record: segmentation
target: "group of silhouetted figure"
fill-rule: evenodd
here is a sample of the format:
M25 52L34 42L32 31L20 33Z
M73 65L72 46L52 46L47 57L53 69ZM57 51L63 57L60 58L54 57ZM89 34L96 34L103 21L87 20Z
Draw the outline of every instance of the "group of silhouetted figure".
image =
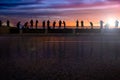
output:
M33 29L34 25L36 29L38 29L39 21L37 20L35 21L35 24L33 20L30 20L30 22L25 22L24 25L21 25L21 22L19 21L16 26L18 29ZM43 29L55 29L57 27L56 25L57 23L56 21L53 21L51 25L51 23L50 20L48 20L46 21L44 20L44 21L42 21L42 27L43 27ZM58 28L61 29L63 27L65 29L66 28L66 22L65 21L62 21L60 20L58 21ZM104 21L100 20L99 24L100 23L100 29L106 28L106 29L109 28L110 25L108 23L107 24L104 24ZM76 20L76 28L77 28L81 26L81 28L83 28L86 27L84 26L84 21L82 20L82 21ZM119 25L119 21L117 20L115 21L115 28L118 28ZM8 20L6 21L6 25L7 27L10 27L10 21ZM93 26L93 23L92 22L89 22L90 24L91 29L93 29L94 26ZM2 21L0 20L0 28L2 26ZM80 24L82 24L80 25ZM30 25L29 25L30 24ZM52 26L52 27L51 27Z
M77 29L79 26L79 21L77 19L76 24ZM81 21L81 27L84 28L84 21ZM94 23L90 22L90 25L93 30L93 24Z
M110 27L109 23L108 23L104 25L104 21L100 20L100 29L106 28L106 29ZM117 19L115 22L115 28L118 28L119 24L119 21ZM80 22L81 24L81 28L84 28L84 21L82 21ZM77 19L76 24L77 29L79 27L79 21ZM90 26L92 30L93 28L94 27L92 22L90 22Z
M29 23L27 22L26 21L22 28L31 29L33 29L34 25L34 21L32 20L30 20L30 24L30 26L28 25ZM46 20L42 21L42 25L43 29L48 28L46 29L51 29L50 25L51 26L50 22L51 24L50 20L44 21ZM66 22L65 21L61 21L60 19L59 24L59 28L61 28L62 27L62 23L64 28L66 28ZM56 25L57 22L55 20L52 24L53 28L52 29L55 29ZM38 28L38 24L39 24L38 20L36 20L35 25L36 30ZM21 22L18 22L16 26L18 27L16 28L20 28L20 26Z

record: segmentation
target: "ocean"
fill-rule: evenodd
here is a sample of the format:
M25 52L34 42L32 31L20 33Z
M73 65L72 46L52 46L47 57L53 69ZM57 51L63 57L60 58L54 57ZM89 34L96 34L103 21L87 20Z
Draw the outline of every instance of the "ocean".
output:
M83 80L110 79L119 79L120 68L120 39L119 34L91 34L71 35L53 35L49 36L45 35L46 36L36 35L21 35L17 34L19 35L1 35L0 38L0 68L1 72L0 72L3 76L1 77L5 80L6 79L11 80L24 80L22 79L29 80L78 80Z

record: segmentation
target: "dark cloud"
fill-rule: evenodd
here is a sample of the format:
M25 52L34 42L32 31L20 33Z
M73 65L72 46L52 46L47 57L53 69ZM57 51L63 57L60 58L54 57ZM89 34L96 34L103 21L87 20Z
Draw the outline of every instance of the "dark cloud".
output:
M26 5L35 4L30 2L28 3L17 3L13 2L15 3L11 3L5 2L7 3L1 3L0 1L0 9L7 9L12 8L16 8L16 7L21 5L22 6Z
M62 9L63 9L63 11L68 9L71 8L75 8L90 7L91 5L95 6L93 5L97 3L98 6L98 3L101 3L99 2L103 3L107 1L111 2L114 1L120 1L120 0L10 0L12 1L8 0L1 0L0 3L0 15L22 15L20 16L25 15L42 15L40 16L45 15L58 15L62 13ZM56 11L54 10L51 9L56 9ZM57 9L61 9L61 10L57 10ZM91 4L88 4L89 3Z
M12 4L8 3L0 3L0 9L4 9L13 8L20 6L30 5L37 4L32 2L33 3L28 2L30 3L10 3Z

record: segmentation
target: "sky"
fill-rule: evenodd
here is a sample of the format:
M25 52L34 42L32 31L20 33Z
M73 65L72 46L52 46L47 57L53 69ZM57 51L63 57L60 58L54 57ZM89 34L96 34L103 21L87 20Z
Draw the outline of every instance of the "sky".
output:
M23 25L25 23L23 22L30 21L32 18L35 21L37 19L39 20L39 24L41 27L41 22L44 20L48 20L48 18L51 22L51 26L52 24L53 21L59 22L57 21L61 20L65 20L67 26L75 26L75 23L78 18L79 21L83 20L86 26L89 26L89 22L92 21L95 26L99 26L99 21L102 20L106 23L107 22L111 20L112 21L117 20L115 19L120 20L120 0L0 0L0 21L1 19L4 23L8 18L10 20L12 25L14 25L19 21L21 21Z

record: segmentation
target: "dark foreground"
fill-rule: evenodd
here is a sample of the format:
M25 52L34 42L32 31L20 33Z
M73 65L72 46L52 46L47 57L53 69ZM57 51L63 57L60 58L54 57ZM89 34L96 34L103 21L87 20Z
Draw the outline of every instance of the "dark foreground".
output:
M77 36L79 35L63 36L65 35L59 36L44 36L34 35L36 36L30 35L1 35L0 38L0 72L1 76L0 78L4 80L119 80L120 78L120 35L118 34L112 34L107 33L109 34L98 34L86 35L88 34L82 35Z

